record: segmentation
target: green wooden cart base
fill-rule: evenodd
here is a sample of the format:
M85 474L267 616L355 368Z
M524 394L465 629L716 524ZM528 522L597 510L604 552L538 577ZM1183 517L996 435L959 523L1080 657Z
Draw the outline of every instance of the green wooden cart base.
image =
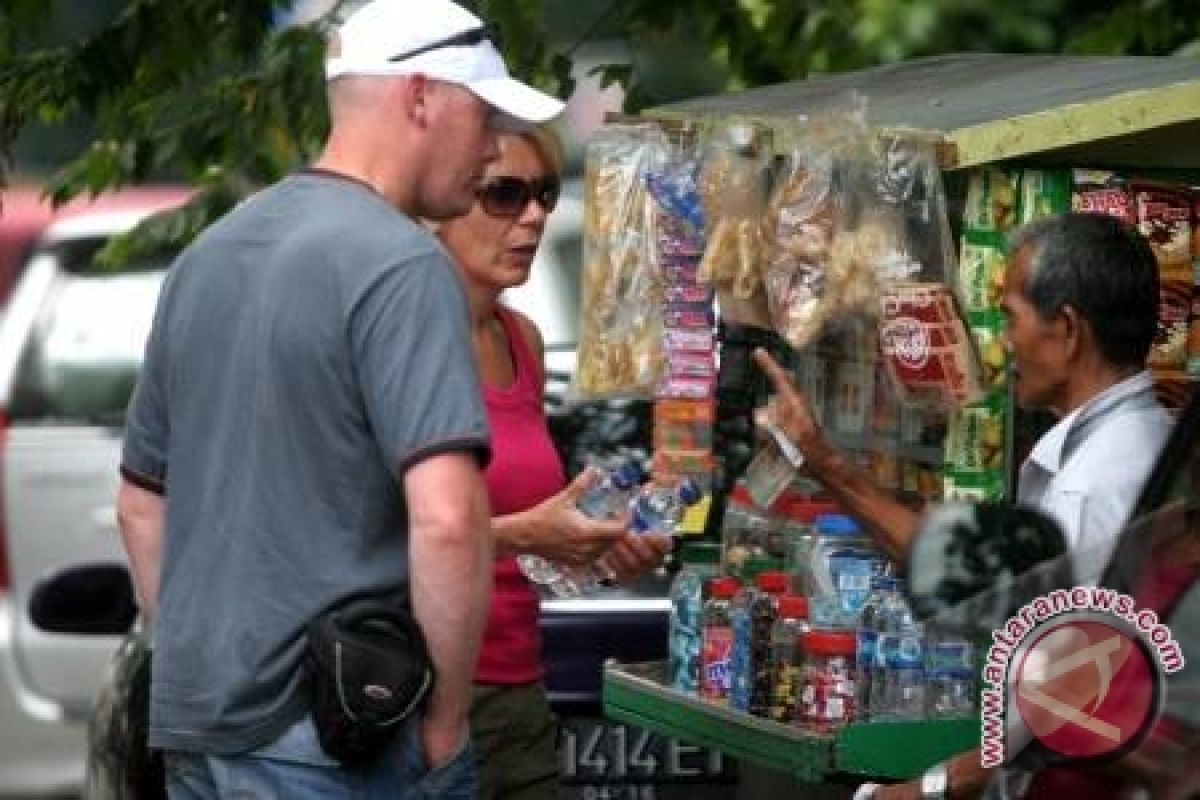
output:
M931 765L978 745L981 728L977 719L852 724L834 736L814 736L792 727L738 712L674 690L665 684L666 665L662 662L630 665L611 661L605 665L603 691L605 715L662 734L716 749L745 761L793 775L804 781L818 782L837 774L901 780L919 775Z

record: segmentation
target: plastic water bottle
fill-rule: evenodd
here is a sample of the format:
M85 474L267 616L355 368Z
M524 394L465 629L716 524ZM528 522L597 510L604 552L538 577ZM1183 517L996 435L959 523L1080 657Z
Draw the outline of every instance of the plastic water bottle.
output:
M902 720L920 719L925 713L924 635L923 626L915 621L906 600L900 592L893 592L883 606L878 646L885 662L883 717L887 719Z
M674 535L687 508L699 501L701 494L699 486L691 478L684 478L675 487L656 485L644 487L634 496L630 506L632 513L631 530L636 533L652 533Z
M640 482L645 477L641 466L635 461L629 461L607 472L581 495L576 504L581 513L595 519L608 519L618 516L625 511ZM517 559L521 571L531 582L545 587L554 596L560 598L578 597L594 589L603 577L593 567L570 568L533 554L521 554Z
M975 705L974 662L972 645L965 639L945 634L934 634L929 637L926 654L927 700L927 715L932 719L949 719L973 716Z
M856 631L856 687L858 694L857 706L863 719L870 719L876 713L884 713L883 705L885 678L885 665L878 648L884 608L889 599L898 591L898 580L889 576L877 576L871 579L871 590L863 606Z

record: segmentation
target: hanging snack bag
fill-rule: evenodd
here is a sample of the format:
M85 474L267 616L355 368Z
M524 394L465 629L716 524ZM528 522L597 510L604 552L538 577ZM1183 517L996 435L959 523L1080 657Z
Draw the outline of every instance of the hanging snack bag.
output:
M668 145L665 135L654 125L612 125L600 130L588 144L585 172L583 266L580 339L574 393L580 399L627 393L650 395L662 371L662 286L656 256L656 209L648 191L648 175L666 156Z

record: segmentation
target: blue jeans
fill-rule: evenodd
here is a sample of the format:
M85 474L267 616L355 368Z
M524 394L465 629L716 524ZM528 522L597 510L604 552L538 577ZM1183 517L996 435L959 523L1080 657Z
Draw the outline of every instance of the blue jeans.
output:
M460 751L437 769L427 770L416 718L408 722L397 738L401 741L385 750L375 763L363 769L344 769L322 751L311 718L307 715L267 746L248 753L231 756L217 756L177 751L164 752L168 797L172 800L323 800L327 798L351 800L423 800L427 798L473 799L477 793L474 754L469 737Z

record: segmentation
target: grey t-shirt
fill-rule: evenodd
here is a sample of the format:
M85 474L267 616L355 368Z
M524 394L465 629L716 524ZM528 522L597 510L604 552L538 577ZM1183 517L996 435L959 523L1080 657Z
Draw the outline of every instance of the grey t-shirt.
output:
M269 742L308 709L300 684L305 623L344 598L361 593L407 594L408 514L400 481L407 467L437 452L467 449L487 459L487 422L470 341L465 294L449 259L436 240L361 183L314 171L297 174L261 192L212 226L177 259L164 283L141 375L128 414L121 472L131 481L166 491L166 540L154 641L150 744L155 747L218 753L242 752Z

